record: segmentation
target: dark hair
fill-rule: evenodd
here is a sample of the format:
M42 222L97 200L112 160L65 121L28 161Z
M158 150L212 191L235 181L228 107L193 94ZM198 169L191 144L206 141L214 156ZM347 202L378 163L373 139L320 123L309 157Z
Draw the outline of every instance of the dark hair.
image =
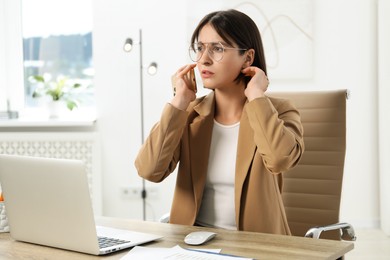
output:
M204 17L199 23L192 35L191 40L191 44L198 40L199 34L201 30L205 25L210 24L223 39L227 43L230 45L237 44L238 48L247 49L254 49L255 51L254 60L251 66L255 66L263 70L267 74L265 58L262 41L258 27L250 17L239 11L230 8L229 10L212 12ZM241 81L242 74L236 79ZM245 51L241 50L240 52L241 56Z

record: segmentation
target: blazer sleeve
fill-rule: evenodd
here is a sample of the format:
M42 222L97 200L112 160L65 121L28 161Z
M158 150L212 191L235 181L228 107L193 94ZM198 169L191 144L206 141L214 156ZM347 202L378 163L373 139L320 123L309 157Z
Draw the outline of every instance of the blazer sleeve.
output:
M254 132L254 141L257 147L257 152L261 154L264 163L267 169L272 173L276 174L287 171L298 163L302 155L304 150L303 133L303 129L298 111L289 100L283 99L271 99L267 97L255 99L246 104L246 112L248 116L249 122Z
M188 112L177 109L168 103L164 108L159 122L154 125L148 137L142 146L135 160L135 165L139 176L153 182L160 182L166 178L169 174L173 172L179 160L180 154L180 143L181 137L185 128L188 116Z

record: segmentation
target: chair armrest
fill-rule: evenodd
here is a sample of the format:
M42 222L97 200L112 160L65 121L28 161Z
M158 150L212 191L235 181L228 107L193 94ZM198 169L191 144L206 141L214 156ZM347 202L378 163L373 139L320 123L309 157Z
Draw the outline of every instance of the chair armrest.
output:
M329 231L334 230L341 229L342 232L341 237L344 240L348 240L355 241L356 239L355 233L353 227L348 223L335 223L337 224L326 225L328 226L314 227L310 229L309 229L305 235L305 237L309 237L318 239L323 231Z
M169 223L170 215L170 213L167 213L163 215L159 218L159 222L162 223Z

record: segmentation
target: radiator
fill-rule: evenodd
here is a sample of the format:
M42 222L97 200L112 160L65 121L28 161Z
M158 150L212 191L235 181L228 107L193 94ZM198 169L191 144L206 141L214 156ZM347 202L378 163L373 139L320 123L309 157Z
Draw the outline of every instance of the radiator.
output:
M76 159L81 160L85 163L93 207L95 215L101 215L102 211L102 191L101 186L100 155L99 142L96 133L86 132L41 132L39 133L0 133L0 154L23 155L42 157L68 159Z

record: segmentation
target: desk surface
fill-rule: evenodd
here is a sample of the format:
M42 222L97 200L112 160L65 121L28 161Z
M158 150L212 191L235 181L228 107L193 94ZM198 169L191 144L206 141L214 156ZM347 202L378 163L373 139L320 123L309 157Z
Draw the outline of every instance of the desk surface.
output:
M213 240L204 245L192 248L215 248L222 249L222 253L231 254L258 259L335 259L345 254L354 248L354 244L349 242L342 242L329 240L277 235L249 232L224 230L169 224L165 224L154 222L145 222L138 220L132 220L103 217L97 217L96 220L97 225L109 226L119 228L130 229L136 231L146 232L163 235L165 238L143 245L150 247L171 247L178 245L187 248L191 248L183 242L184 237L189 233L196 230L210 230L219 233ZM104 256L95 256L69 251L52 248L26 243L14 241L8 233L0 233L0 259L104 259L119 259L127 253L130 249Z

